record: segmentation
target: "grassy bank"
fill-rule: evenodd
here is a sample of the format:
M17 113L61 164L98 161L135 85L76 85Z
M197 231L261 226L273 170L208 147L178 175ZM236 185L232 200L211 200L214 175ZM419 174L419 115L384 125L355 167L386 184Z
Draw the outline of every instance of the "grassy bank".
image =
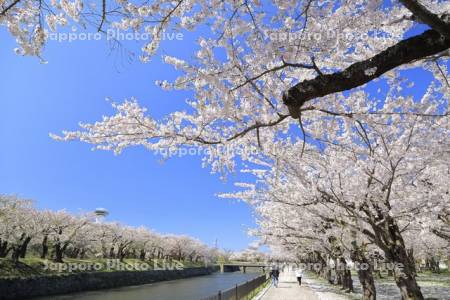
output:
M17 264L8 259L0 258L0 278L23 278L61 274L95 272L133 271L141 271L167 269L179 267L184 268L204 267L204 263L194 263L187 261L177 262L173 262L158 260L149 260L143 261L136 259L124 259L121 263L117 260L97 259L64 259L64 263L60 264L47 260L34 257L21 259Z
M417 280L425 297L431 299L448 299L444 297L450 294L450 275L447 270L442 270L442 273L434 273L427 271L418 273ZM307 277L315 283L309 286L314 287L320 290L330 290L342 295L352 300L361 299L362 289L357 276L352 273L354 289L354 293L346 293L341 290L339 286L330 284L325 280L314 273L309 272ZM393 276L388 276L387 272L382 272L382 278L375 278L377 297L385 299L390 297L394 299L400 298L399 290L395 283Z
M264 284L263 284L259 287L253 291L252 291L248 297L248 299L257 299L260 294L265 288L271 284L271 282L270 278L266 280Z

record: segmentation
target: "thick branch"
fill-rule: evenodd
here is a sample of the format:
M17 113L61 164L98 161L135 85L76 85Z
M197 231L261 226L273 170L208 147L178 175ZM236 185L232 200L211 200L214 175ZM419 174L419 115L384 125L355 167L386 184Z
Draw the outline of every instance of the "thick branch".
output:
M257 123L246 128L232 136L226 139L227 142L231 141L240 137L244 136L248 133L256 129L275 126L279 124L289 116L287 115L280 115L278 119L267 123ZM203 144L214 145L223 143L223 141L214 141L206 140L201 137L197 137L193 139L195 141Z
M440 33L434 30L428 30L420 35L401 41L369 59L364 61L358 62L353 64L343 71L338 72L331 74L325 74L310 80L303 81L290 88L283 96L283 103L288 106L290 114L294 118L299 118L300 109L304 103L315 98L322 97L327 95L352 89L362 85L401 65L439 53L450 48L450 37L444 38ZM365 72L370 69L372 72Z
M432 229L431 231L436 235L441 238L445 240L450 241L450 234L448 234L442 231L440 231L436 229Z
M14 1L7 6L0 12L0 16L2 16L6 15L7 12L22 0L16 0Z
M399 0L406 8L412 12L415 17L425 24L429 25L433 29L439 32L445 36L450 37L450 26L443 20L437 15L431 12L424 6L415 0Z

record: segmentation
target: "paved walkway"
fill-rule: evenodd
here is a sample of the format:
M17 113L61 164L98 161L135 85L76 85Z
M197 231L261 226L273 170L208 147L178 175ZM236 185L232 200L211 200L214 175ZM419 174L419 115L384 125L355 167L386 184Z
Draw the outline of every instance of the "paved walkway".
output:
M323 284L311 278L302 278L302 286L299 286L294 272L288 271L280 274L280 278L278 288L271 286L268 289L259 300L349 300L347 296L340 294L332 287Z
M293 272L285 272L280 274L278 288L271 286L260 300L320 300L314 292L307 285L302 282L302 286L299 286L295 276Z

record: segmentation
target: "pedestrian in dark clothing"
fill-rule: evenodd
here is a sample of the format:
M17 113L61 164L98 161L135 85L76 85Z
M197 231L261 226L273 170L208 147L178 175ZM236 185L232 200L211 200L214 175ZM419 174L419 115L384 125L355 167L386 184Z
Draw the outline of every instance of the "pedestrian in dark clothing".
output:
M301 280L303 276L303 270L301 269L297 269L295 272L296 278L297 276L297 280L298 282L300 286L301 284Z
M272 280L272 284L276 287L278 287L279 270L277 269L272 269L270 273L270 276Z

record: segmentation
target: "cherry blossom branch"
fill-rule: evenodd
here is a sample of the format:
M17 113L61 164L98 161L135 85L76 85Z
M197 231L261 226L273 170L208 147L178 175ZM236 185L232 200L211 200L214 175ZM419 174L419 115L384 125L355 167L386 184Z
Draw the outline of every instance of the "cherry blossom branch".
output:
M227 139L227 141L230 141L235 139L239 137L241 137L245 135L249 132L253 130L258 128L271 127L279 124L289 116L286 115L281 115L277 120L266 123L257 123L253 125L248 127L244 130Z
M6 7L0 12L0 16L4 16L7 12L21 1L22 0L16 0L14 1Z
M436 60L434 61L437 68L444 79L446 83L447 87L449 87L450 89L450 84L446 75L439 64L440 63Z
M311 69L315 70L317 68L313 65L310 65L298 63L292 63L286 62L282 59L283 63L279 66L274 67L270 69L268 69L259 74L248 79L242 83L231 89L231 93L232 92L256 80L262 77L267 74L281 70L287 67L293 67L298 68Z
M437 54L450 48L450 37L444 37L438 32L434 30L429 30L419 35L400 41L395 45L390 47L369 59L359 62L353 64L344 70L336 73L322 75L310 80L306 80L299 83L292 87L283 94L283 102L289 109L290 115L294 118L299 119L300 109L307 101L335 93L352 89L358 87L367 83L389 71L399 66Z
M101 32L102 31L102 27L106 19L106 0L102 0L102 11L101 20L100 24L98 28L98 32Z
M300 108L300 112L312 111L316 111L324 113L332 116L341 117L346 117L352 119L356 116L369 115L405 115L423 117L446 117L450 115L450 112L446 112L441 114L423 113L415 112L389 112L377 111L369 112L371 111L363 112L345 112L333 111L312 106L306 106L308 107Z
M424 6L415 0L400 0L401 3L416 16L418 20L428 25L435 30L439 32L444 36L450 37L450 26L443 20L437 15L431 12Z

